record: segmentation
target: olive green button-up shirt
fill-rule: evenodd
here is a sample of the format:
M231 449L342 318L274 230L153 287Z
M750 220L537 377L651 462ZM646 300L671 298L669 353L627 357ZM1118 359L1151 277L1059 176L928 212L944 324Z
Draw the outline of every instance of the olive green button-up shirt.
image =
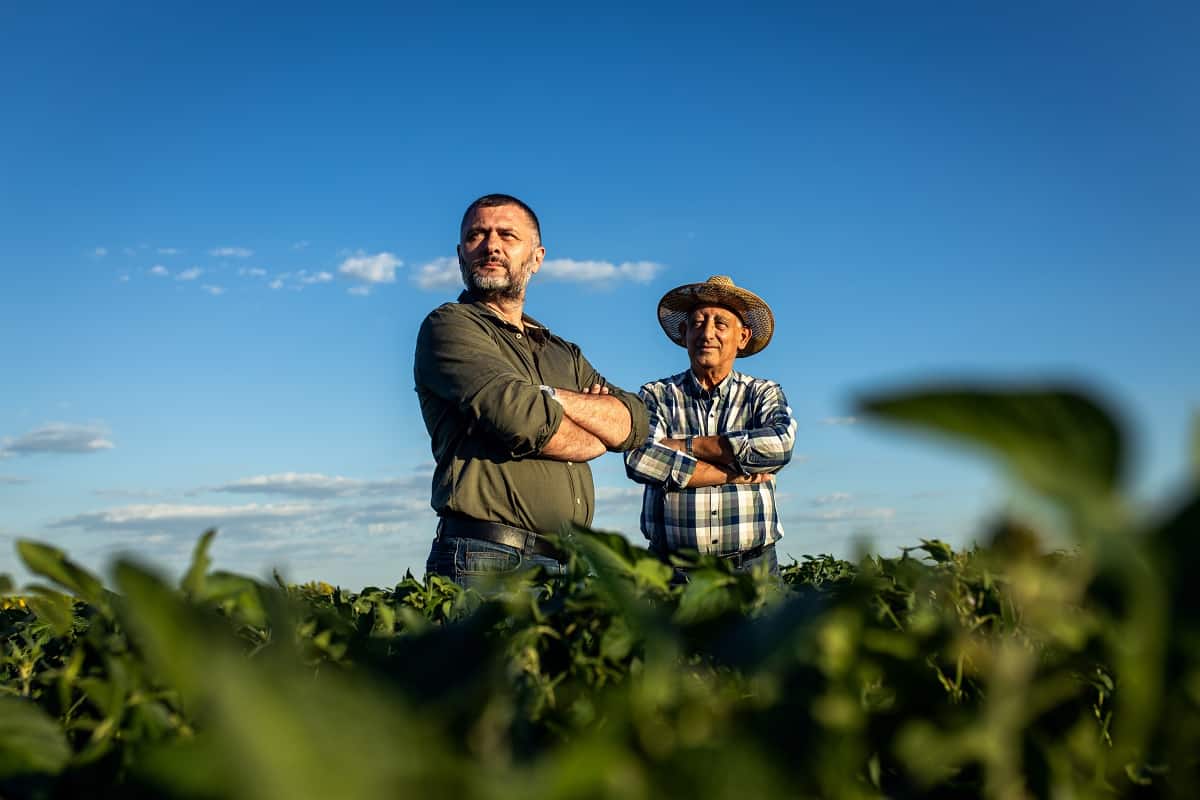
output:
M589 465L544 458L539 453L561 425L563 407L540 389L541 384L580 392L597 383L608 385L576 347L525 315L523 332L464 291L457 302L444 304L426 316L417 338L414 372L417 393L435 460L431 504L438 514L458 514L544 533L557 533L565 523L591 524L594 511L594 489ZM615 451L625 451L644 443L648 430L647 413L639 397L609 385L610 393L630 410L631 433Z

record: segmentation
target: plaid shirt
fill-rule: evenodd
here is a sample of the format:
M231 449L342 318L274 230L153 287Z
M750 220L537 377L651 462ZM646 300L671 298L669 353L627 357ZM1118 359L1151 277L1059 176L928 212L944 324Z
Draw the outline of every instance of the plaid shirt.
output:
M643 386L640 393L649 413L650 431L645 444L626 453L626 471L630 478L645 485L641 518L641 530L656 548L671 551L689 547L704 553L729 554L776 542L784 535L775 506L775 483L686 488L698 464L695 458L659 443L661 439L721 435L729 441L734 455L732 469L742 474L777 472L791 460L796 424L780 385L734 371L710 392L703 389L690 370Z

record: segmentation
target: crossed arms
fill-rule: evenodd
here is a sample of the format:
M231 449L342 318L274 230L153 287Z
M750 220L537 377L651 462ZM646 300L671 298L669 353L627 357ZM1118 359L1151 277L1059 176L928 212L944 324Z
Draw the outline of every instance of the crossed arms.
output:
M579 392L570 387L557 387L554 399L512 364L486 326L492 322L477 320L451 304L434 311L425 321L418 335L415 370L418 391L433 394L453 407L471 430L487 433L513 458L536 456L563 461L588 461L609 450L623 451L646 438L645 408L637 396L609 386L574 346L557 340L554 358L569 359Z
M669 411L648 384L640 393L647 407L650 425L649 437L643 445L628 452L625 459L627 475L634 481L673 490L730 484L754 484L772 480L774 474L790 461L794 444L796 425L779 384L764 381L759 387L748 429L727 431L716 436L697 436L692 438L692 455L686 455L686 438L667 436Z

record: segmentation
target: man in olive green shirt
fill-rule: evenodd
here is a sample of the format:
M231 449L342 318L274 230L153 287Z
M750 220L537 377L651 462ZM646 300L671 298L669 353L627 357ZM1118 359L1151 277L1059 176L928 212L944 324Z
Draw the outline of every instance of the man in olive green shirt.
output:
M572 523L591 525L594 508L594 490L588 461L608 451L623 452L643 443L648 433L647 411L639 398L608 384L574 345L551 333L545 326L523 313L526 284L541 266L545 252L536 215L525 203L508 195L486 195L469 206L461 223L458 257L466 289L454 303L445 303L426 317L418 335L414 370L417 392L436 463L431 502L440 519L426 569L466 585L479 584L481 577L540 564L553 574L564 571L561 554L542 537Z

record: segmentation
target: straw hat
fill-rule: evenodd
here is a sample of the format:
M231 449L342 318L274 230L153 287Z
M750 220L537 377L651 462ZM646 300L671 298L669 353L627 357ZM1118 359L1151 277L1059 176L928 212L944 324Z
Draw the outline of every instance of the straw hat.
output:
M681 327L693 309L700 305L717 305L728 308L738 314L744 324L752 330L752 336L746 346L739 351L738 357L753 355L766 347L773 335L774 319L771 310L763 300L748 290L735 286L731 278L727 276L712 276L705 282L679 286L666 293L659 302L657 311L660 324L668 337L678 345L686 347Z

